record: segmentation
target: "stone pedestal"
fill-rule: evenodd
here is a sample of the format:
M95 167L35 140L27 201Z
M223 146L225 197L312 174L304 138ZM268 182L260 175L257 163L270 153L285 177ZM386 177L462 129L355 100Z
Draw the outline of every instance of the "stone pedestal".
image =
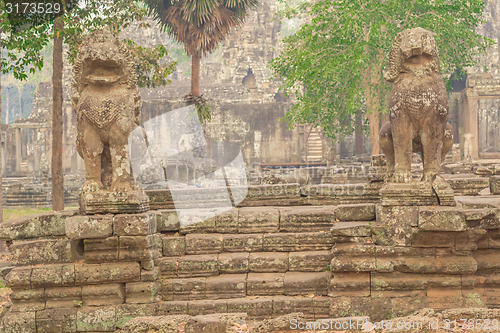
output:
M380 191L382 206L431 206L439 204L438 199L434 192L431 184L424 182L414 182L410 183L387 183Z
M437 205L444 206L455 206L454 193L452 188L445 180L438 176L433 183L423 182L399 183L388 183L384 185L380 191L381 203L384 206L433 206Z
M116 214L125 213L140 213L148 211L150 209L149 204L149 198L142 189L128 192L114 192L102 190L98 192L89 192L81 191L79 198L80 209L83 214L95 214L112 213Z

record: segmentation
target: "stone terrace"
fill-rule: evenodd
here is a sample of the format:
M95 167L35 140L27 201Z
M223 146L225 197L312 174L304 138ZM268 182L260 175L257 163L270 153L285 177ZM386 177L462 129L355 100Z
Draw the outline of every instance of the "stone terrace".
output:
M12 291L12 306L2 320L3 332L96 332L113 332L134 316L194 315L216 313L247 313L249 318L262 319L300 311L309 319L333 318L355 313L367 314L374 320L381 319L392 313L401 314L425 307L440 309L471 306L500 307L500 270L498 250L500 246L500 208L475 209L428 207L385 207L372 204L296 207L247 207L230 210L222 215L192 225L181 225L174 210L162 210L139 214L79 216L74 213L40 215L10 221L1 228L0 237L8 241L13 266L2 271Z

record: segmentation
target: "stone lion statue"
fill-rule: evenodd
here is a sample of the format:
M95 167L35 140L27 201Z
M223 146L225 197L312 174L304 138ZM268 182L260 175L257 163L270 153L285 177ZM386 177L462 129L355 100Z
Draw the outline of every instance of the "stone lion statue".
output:
M444 83L440 75L440 70L437 46L432 32L421 28L406 29L397 35L389 55L389 64L388 71L383 75L386 80L393 83L389 105L390 122L385 123L380 130L380 146L386 156L388 181L398 183L407 183L412 181L411 172L411 158L412 152L421 152L423 162L423 181L433 182L440 172L442 160L453 144L452 126L447 122L448 112L448 98Z
M82 187L80 202L81 209L89 213L105 212L113 212L114 204L120 203L121 210L116 212L141 211L146 209L147 198L143 191L136 186L134 178L131 172L128 143L129 135L140 122L141 99L136 84L137 80L134 62L128 48L106 28L91 34L83 41L73 68L73 77L71 89L71 99L73 108L77 116L77 137L76 144L79 155L84 159L86 174L86 181ZM92 206L102 207L98 209Z

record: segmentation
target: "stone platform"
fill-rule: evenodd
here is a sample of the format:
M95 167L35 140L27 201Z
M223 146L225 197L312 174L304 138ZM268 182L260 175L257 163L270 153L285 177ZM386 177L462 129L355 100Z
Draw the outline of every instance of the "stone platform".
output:
M500 307L500 208L465 209L458 207L387 207L370 204L351 205L295 207L241 207L195 224L183 226L174 210L161 210L138 214L79 216L75 212L41 215L8 221L0 229L0 238L8 242L14 266L3 271L7 284L12 288L12 306L1 320L0 332L114 332L132 318L149 316L186 315L194 316L215 313L245 313L250 319L263 319L301 311L308 319L334 318L361 314L377 320L427 307L442 309L462 307Z

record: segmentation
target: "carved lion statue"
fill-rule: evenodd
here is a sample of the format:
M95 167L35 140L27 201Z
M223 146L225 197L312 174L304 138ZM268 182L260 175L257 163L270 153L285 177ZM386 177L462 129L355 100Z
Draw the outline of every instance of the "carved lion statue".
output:
M137 78L133 59L128 48L106 28L89 35L83 42L73 68L73 77L71 89L71 95L72 105L77 117L77 137L76 144L78 152L85 162L86 180L82 188L82 193L91 193L107 191L118 193L132 193L139 190L131 173L128 143L129 135L140 122L141 99L136 84Z
M394 84L390 95L389 110L390 122L385 123L380 130L380 146L386 156L388 173L388 182L407 183L412 181L411 172L411 152L421 152L424 170L422 181L433 182L440 171L442 159L451 148L453 143L452 126L447 122L448 110L448 98L444 83L440 75L440 70L437 46L432 32L421 28L406 29L398 34L390 51L388 71L384 74L384 78Z

